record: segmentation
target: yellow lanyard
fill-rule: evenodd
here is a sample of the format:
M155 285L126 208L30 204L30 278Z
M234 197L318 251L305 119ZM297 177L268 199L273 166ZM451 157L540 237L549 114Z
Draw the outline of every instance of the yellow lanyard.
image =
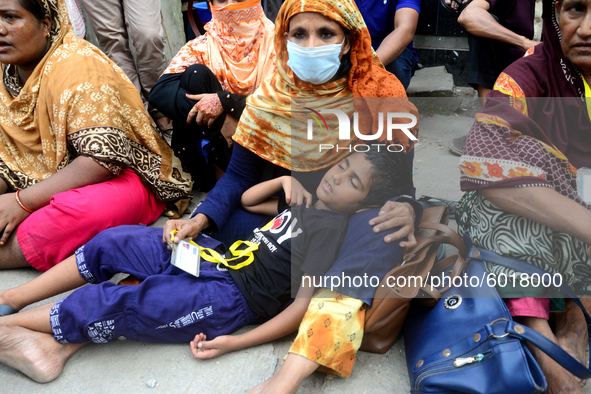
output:
M204 248L195 243L194 241L190 240L189 243L200 248L200 257L204 260L213 263L220 263L230 269L237 270L251 264L254 260L254 256L253 252L258 249L259 245L249 241L242 241L240 240L231 245L229 249L233 257L229 259L225 259L221 254L214 250L209 248ZM229 262L245 258L247 258L241 263L234 265L230 265ZM174 236L178 231L174 229L171 233L171 238L174 242ZM245 249L237 250L242 245L246 245Z
M591 89L584 77L582 79L584 84L585 92L585 96L586 104L588 112L588 116L589 116L591 120Z

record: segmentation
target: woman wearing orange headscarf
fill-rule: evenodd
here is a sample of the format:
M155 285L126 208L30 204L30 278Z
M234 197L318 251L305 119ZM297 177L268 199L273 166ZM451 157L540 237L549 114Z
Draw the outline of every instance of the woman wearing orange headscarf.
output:
M226 170L231 154L232 137L248 96L262 83L263 79L275 72L275 52L273 46L274 24L266 18L259 0L209 0L213 19L205 26L206 34L187 43L174 58L150 93L149 102L173 121L172 148L195 179L195 186L204 191L211 190L216 180L214 165L221 170Z
M382 98L380 103L394 103L395 107L384 108L374 105L376 112L405 112L417 116L416 108L408 101L402 85L393 75L386 71L373 51L369 33L353 0L340 1L332 0L288 0L283 5L276 21L274 45L277 56L277 71L263 82L248 99L234 138L236 142L228 169L205 200L195 211L191 220L172 220L166 224L164 242L170 242L170 231L179 230L176 240L195 236L204 229L217 230L215 237L225 243L246 237L252 229L265 223L269 218L251 214L239 209L241 195L246 189L259 182L265 171L275 177L288 174L293 170L302 175L301 182L306 189L315 190L310 185L317 185L327 167L332 166L349 153L347 149L324 151L319 156L316 151L318 143L300 137L292 127L291 120L305 121L303 115L308 109L291 109L292 100L315 100L324 108L339 107L352 113L351 101L366 98ZM389 202L382 208L383 214L369 222L377 232L401 226L399 231L385 236L386 243L408 236L409 241L401 243L403 247L414 245L414 212L408 205ZM311 64L312 60L299 58L296 52L306 47L332 53L327 59L307 70L299 65ZM342 146L354 144L356 140L340 141L335 128L329 127L332 131L321 135L323 143ZM402 145L408 152L412 152L412 141L402 130L395 130L390 142ZM320 24L293 23L301 15L316 15L323 20ZM368 113L362 103L354 102L356 110L360 106L360 118L371 117L373 131L379 118ZM362 129L369 135L369 127ZM323 55L315 53L311 58Z

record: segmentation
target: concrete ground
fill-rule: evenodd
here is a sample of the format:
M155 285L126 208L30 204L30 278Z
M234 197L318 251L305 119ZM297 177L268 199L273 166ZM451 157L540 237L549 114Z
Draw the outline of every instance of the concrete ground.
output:
M15 370L0 364L0 393L111 393L115 392L138 393L142 392L215 394L220 393L244 393L257 384L271 377L279 368L294 336L292 335L281 340L230 354L212 360L202 361L193 359L187 344L149 344L118 340L105 345L89 345L84 347L69 360L61 376L53 382L41 385L34 382ZM451 154L447 146L447 140L467 133L473 121L471 117L452 115L448 116L436 115L420 119L421 130L415 158L414 177L418 197L422 194L456 200L462 196L459 186L458 156ZM404 353L404 344L401 338L385 355L379 355L360 352L351 379L331 378L322 373L315 373L304 382L298 393L379 393L400 394L410 392ZM39 274L31 269L5 270L0 275L0 289L9 288L30 280ZM154 379L157 384L152 389L146 384ZM198 194L192 203L193 207L203 196ZM161 218L155 225L162 226L165 218ZM591 393L590 384L585 392Z

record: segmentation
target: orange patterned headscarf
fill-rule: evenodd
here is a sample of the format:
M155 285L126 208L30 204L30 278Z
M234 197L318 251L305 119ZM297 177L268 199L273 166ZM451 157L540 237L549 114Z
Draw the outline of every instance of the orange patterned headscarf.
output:
M351 115L354 107L360 118L370 117L371 130L378 130L378 112L410 112L418 118L416 108L407 100L404 88L395 76L386 71L372 49L370 34L356 5L353 0L286 0L277 16L274 44L277 55L277 71L260 86L247 100L247 106L240 120L234 140L259 156L286 169L302 171L313 171L331 166L348 154L348 150L319 151L312 146L311 142L317 146L319 141L310 141L292 136L292 114L310 112L304 109L292 109L292 99L300 99L316 103L316 108L340 109ZM348 76L320 85L316 85L300 80L287 65L288 56L284 35L289 29L289 22L293 16L304 12L319 13L337 22L344 28L350 31L351 46L350 57L352 65ZM374 98L393 97L398 99L384 100L385 108L368 107L359 100L342 100L352 98ZM401 144L407 150L413 143L401 130L394 130L392 142ZM345 147L356 141L338 141L338 133L333 132L321 142ZM370 135L370 127L365 127L363 132ZM414 134L418 134L418 127L414 127ZM396 111L391 111L394 100ZM408 123L407 119L396 123ZM385 142L385 136L377 141Z
M212 13L212 20L205 25L206 34L187 43L173 59L163 74L176 74L184 72L189 66L197 63L205 65L213 71L225 91L245 95L251 94L260 84L264 78L272 74L275 70L275 51L273 45L274 24L266 18L259 0L249 0L244 2L236 3L221 7L211 7Z

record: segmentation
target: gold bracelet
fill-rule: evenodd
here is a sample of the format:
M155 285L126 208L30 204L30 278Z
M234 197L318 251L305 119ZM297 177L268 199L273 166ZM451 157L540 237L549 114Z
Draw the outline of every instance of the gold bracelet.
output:
M30 213L33 213L34 211L26 207L22 202L19 196L21 189L20 189L16 191L16 199L18 203L21 207L24 210Z

